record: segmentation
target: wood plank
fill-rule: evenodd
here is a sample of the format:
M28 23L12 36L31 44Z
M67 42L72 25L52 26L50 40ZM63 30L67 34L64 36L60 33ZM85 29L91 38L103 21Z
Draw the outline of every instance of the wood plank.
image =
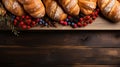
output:
M47 28L49 27L42 27L42 28L38 26L39 27L35 27L30 30L120 30L120 23L115 23L115 24L99 16L94 22L94 23L91 24L85 27L79 28L73 28L69 26L63 26L59 24L57 24L57 28L51 27Z
M89 26L77 28L73 28L69 26L64 26L57 23L56 26L58 27L43 27L37 26L30 29L31 30L120 30L120 22L118 23L113 23L107 20L100 16L93 22L94 23L87 25ZM0 30L1 30L1 29L0 28Z
M1 32L0 34L0 38L2 38L0 42L0 45L6 45L6 46L10 45L25 46L38 46L38 47L42 45L47 45L45 46L51 45L55 45L62 46L66 45L66 46L70 45L71 46L78 46L76 45L81 46L96 47L118 47L116 48L120 47L120 31L23 31L19 34L21 35L18 37L15 36L9 32Z
M21 32L19 37L17 37L10 33L11 32L0 32L0 39L1 37L0 46L0 65L17 66L23 67L24 66L35 67L48 64L50 65L48 66L57 67L53 65L58 65L58 67L62 65L68 65L68 67L80 66L82 67L81 65L108 65L108 66L102 66L105 67L109 67L110 64L111 65L116 65L110 67L119 67L120 57L120 44L119 46L120 40L120 32L118 31L23 31ZM85 66L87 67L89 67L89 66ZM99 67L101 66L97 66Z
M49 66L54 67L119 67L120 65L85 65L77 64L63 65L58 65L46 64L48 65L40 64L30 64L24 63L20 63L18 64L7 64L9 65L1 64L1 65L6 66L10 66L14 67L12 66L19 67L42 67L40 66L45 67L51 67Z
M89 65L98 65L102 64L102 65L106 64L111 65L111 64L116 65L118 64L119 66L120 58L120 49L118 48L83 48L77 47L77 46L72 48L72 46L70 47L44 47L40 46L42 47L18 47L12 48L14 47L10 48L12 47L5 48L7 47L1 47L0 50L0 55L1 53L0 58L0 63L15 64L20 63L25 64L23 63L28 64L43 64L62 65L74 64Z
M18 63L25 64L23 63L28 64L32 64L30 65L35 64L43 64L43 65L47 64L52 65L50 64L55 65L63 65L76 64L77 63L83 65L119 65L120 64L119 61L120 63L120 58L109 58L111 57L107 58L109 57L99 58L94 57L96 58L93 57L89 58L73 58L71 57L67 58L69 57L64 58L56 57L57 58L53 57L55 58L50 58L42 56L43 55L39 56L33 56L29 55L31 56L7 56L9 57L6 56L1 58L1 59L0 63L5 64L17 64Z
M55 65L58 67L119 67L119 65L85 65L76 64L72 65Z
M13 47L0 47L0 53L6 55L48 55L48 54L56 56L64 56L62 57L66 56L77 57L75 58L80 57L115 57L120 58L120 49L118 48L91 48L87 47L75 46L61 46L63 47L59 46L48 46L34 47L28 47L17 46ZM98 54L99 53L101 54Z

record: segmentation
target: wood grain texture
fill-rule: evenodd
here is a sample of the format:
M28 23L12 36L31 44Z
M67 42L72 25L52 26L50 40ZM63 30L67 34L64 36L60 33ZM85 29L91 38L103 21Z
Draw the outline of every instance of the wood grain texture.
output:
M12 32L11 34L10 31L6 33L2 32L4 33L1 32L0 38L2 38L4 39L1 39L0 44L3 45L9 45L7 46L15 45L20 46L18 45L22 46L20 45L27 46L37 46L35 47L39 46L38 47L41 45L46 46L56 45L54 46L75 46L73 45L78 46L93 47L114 47L118 48L120 47L119 43L120 45L120 31L101 31L103 32L99 31L21 31L21 34L20 32L19 37L14 36Z
M73 65L56 65L59 67L119 67L119 65L84 65L77 64Z
M21 34L20 32L19 37L14 36L10 31L1 31L0 34L0 39L1 37L0 44L0 65L8 66L27 67L50 67L48 66L57 67L119 67L120 63L120 31L44 31L40 30L42 31L21 31Z
M52 64L59 65L65 65L74 64L78 64L85 65L83 64L90 65L103 64L101 65L106 64L119 64L120 60L120 52L119 52L120 50L115 48L89 48L69 49L62 49L50 48L52 49L48 48L34 48L26 47L28 48L22 47L24 48L1 48L0 50L0 54L3 54L0 57L2 57L1 59L2 61L0 62L4 62L18 64L15 62L26 63L30 64L34 63L41 64L45 64L43 65L47 64L54 65Z

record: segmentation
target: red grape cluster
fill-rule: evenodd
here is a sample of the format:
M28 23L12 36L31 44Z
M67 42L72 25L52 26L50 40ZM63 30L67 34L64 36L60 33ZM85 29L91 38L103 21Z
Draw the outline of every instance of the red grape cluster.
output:
M30 28L35 26L38 25L50 26L52 22L50 24L49 20L50 21L49 19L47 22L45 18L42 19L38 18L32 18L31 16L27 15L20 17L16 16L18 17L13 16L13 23L15 27L19 27L21 29L25 30L26 29L30 29ZM98 9L97 9L90 15L86 16L82 15L83 16L79 15L78 17L74 17L68 16L66 20L64 21L60 21L59 23L65 26L68 26L69 25L73 27L74 28L80 27L84 27L88 25L89 24L93 23L93 22L98 16L98 14L100 10Z
M74 28L80 27L84 27L88 25L89 24L93 23L93 19L94 21L98 16L98 14L100 10L98 9L96 9L91 15L85 16L80 16L77 18L69 16L68 17L65 21L60 21L60 25L61 24L65 26L69 25L73 27Z
M13 19L14 26L18 27L22 29L30 29L32 27L36 26L38 23L40 19L39 18L35 19L34 17L34 20L31 16L25 15L27 16L18 17L18 16L14 18L14 21Z

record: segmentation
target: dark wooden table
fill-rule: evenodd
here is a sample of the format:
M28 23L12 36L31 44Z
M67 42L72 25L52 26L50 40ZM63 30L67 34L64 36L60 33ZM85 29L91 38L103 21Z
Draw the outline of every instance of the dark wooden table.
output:
M0 67L6 66L27 67L46 67L44 66L53 67L120 67L119 65L120 63L120 31L21 31L21 34L20 32L19 37L15 36L9 31L1 31L0 34Z

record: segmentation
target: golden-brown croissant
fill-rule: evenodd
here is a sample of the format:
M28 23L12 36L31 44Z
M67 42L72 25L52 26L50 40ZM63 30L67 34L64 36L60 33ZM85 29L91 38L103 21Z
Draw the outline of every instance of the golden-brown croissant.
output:
M119 21L120 21L120 4L118 0L98 0L98 5L100 9L104 16L105 16L112 21L116 22Z
M32 17L36 18L40 18L44 16L45 14L45 8L41 0L18 0L23 6L26 12L28 12Z
M78 0L58 0L60 5L61 5L68 14L76 16L77 15L79 15L80 9L79 5L78 4Z
M47 15L54 20L58 21L63 20L67 18L67 15L58 4L55 0L43 0L44 5L45 3L46 11Z
M2 2L7 10L11 12L13 14L17 16L21 16L24 15L24 11L20 4L15 0L2 0Z
M97 4L97 0L78 0L79 5L82 13L86 15L88 15L92 13L96 8Z

